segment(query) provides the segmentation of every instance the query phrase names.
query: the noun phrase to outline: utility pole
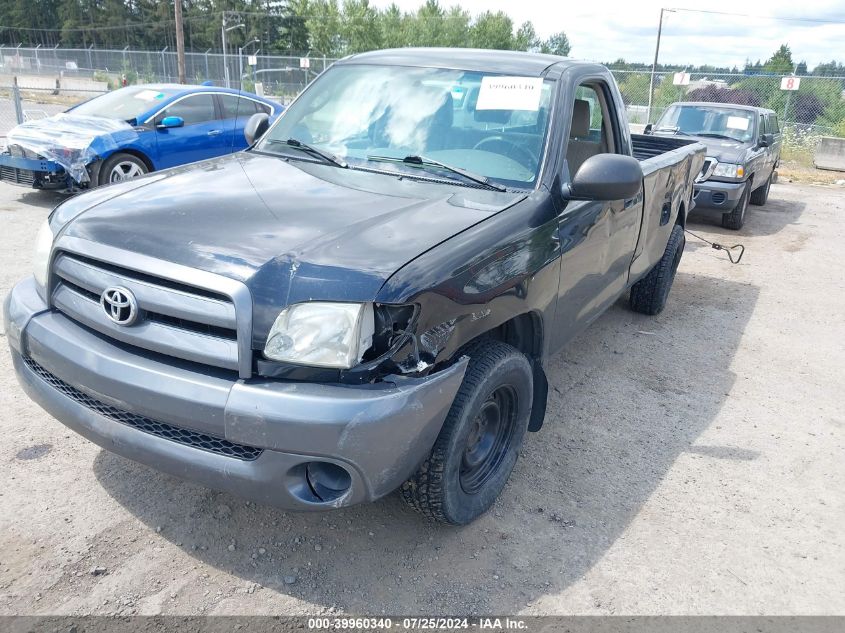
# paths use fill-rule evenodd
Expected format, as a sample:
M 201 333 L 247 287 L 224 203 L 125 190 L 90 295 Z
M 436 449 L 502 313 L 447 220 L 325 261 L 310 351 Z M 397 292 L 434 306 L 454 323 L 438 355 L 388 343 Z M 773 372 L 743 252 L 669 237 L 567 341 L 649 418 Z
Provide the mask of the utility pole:
M 229 89 L 229 72 L 227 58 L 226 33 L 226 12 L 223 10 L 222 17 L 222 23 L 221 32 L 223 55 L 224 77 L 225 87 Z
M 183 23 L 182 16 L 182 0 L 174 0 L 175 12 L 176 43 L 177 53 L 178 81 L 181 85 L 186 83 L 185 57 Z
M 656 68 L 658 64 L 658 60 L 661 36 L 664 11 L 669 12 L 674 12 L 674 10 L 661 8 L 660 11 L 660 15 L 654 59 L 651 73 L 648 98 L 647 115 L 646 123 L 651 123 L 651 118 Z

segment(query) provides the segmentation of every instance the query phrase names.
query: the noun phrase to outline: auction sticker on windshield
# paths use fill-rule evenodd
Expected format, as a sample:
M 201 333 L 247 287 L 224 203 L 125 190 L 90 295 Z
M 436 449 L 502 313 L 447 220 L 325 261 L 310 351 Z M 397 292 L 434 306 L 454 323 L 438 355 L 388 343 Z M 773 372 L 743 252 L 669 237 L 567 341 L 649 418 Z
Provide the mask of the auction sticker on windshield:
M 737 116 L 729 116 L 726 123 L 726 128 L 747 131 L 749 124 L 749 119 L 745 117 Z
M 543 78 L 495 76 L 486 76 L 482 78 L 476 109 L 481 110 L 510 110 L 539 111 L 543 82 Z

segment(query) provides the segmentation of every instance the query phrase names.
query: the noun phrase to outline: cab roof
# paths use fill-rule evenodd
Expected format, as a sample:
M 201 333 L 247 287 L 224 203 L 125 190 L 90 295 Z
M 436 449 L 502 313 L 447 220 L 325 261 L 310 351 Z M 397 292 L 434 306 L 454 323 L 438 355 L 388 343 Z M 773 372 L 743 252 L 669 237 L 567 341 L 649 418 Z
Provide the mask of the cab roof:
M 352 55 L 337 62 L 337 64 L 362 64 L 431 67 L 435 68 L 454 69 L 501 74 L 514 74 L 524 76 L 543 76 L 551 66 L 570 66 L 591 63 L 554 55 L 535 53 L 486 49 L 456 48 L 413 48 L 409 47 L 374 51 Z

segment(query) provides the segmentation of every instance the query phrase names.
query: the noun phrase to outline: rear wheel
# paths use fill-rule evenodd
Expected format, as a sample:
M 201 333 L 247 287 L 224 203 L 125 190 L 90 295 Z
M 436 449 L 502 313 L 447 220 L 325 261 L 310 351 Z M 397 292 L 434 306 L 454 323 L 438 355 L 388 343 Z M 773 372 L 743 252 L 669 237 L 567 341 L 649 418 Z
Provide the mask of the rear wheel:
M 103 164 L 99 173 L 99 185 L 104 185 L 131 179 L 145 174 L 149 171 L 145 163 L 139 158 L 133 155 L 125 153 L 116 153 L 108 158 Z
M 467 353 L 470 359 L 463 381 L 430 455 L 415 474 L 399 488 L 401 495 L 408 504 L 426 517 L 440 522 L 460 525 L 471 522 L 490 508 L 504 487 L 515 464 L 531 413 L 533 389 L 532 370 L 528 359 L 515 348 L 497 341 L 486 341 L 473 346 Z
M 750 193 L 749 189 L 750 183 L 746 186 L 735 208 L 729 213 L 723 214 L 721 221 L 722 227 L 734 230 L 740 230 L 744 224 Z
M 633 285 L 630 294 L 630 306 L 633 311 L 650 315 L 658 315 L 664 308 L 685 247 L 685 240 L 683 228 L 679 225 L 675 225 L 672 231 L 662 258 L 648 274 Z
M 772 182 L 772 176 L 770 175 L 763 185 L 752 192 L 750 196 L 750 203 L 758 206 L 762 206 L 766 204 Z

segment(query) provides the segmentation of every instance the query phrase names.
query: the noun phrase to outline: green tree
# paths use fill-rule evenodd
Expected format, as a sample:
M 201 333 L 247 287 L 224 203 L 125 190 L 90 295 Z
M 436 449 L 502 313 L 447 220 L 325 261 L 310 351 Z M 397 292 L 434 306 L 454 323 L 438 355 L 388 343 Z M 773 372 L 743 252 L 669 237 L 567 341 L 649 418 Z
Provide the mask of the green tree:
M 379 14 L 379 25 L 383 44 L 385 48 L 396 48 L 406 46 L 408 42 L 406 31 L 407 29 L 406 18 L 402 12 L 396 4 L 394 2 Z
M 762 68 L 768 73 L 777 74 L 785 74 L 793 72 L 794 66 L 791 50 L 788 45 L 782 44 L 772 57 L 767 60 Z
M 378 12 L 369 5 L 369 0 L 344 0 L 340 24 L 340 35 L 343 42 L 344 54 L 350 54 L 377 49 L 382 46 L 381 30 L 378 26 Z
M 419 10 L 408 18 L 408 29 L 409 43 L 413 46 L 442 46 L 443 38 L 443 31 L 445 12 L 436 0 L 427 0 Z
M 526 51 L 533 50 L 539 46 L 539 40 L 532 22 L 526 20 L 518 29 L 514 38 L 513 47 L 515 50 Z
M 316 0 L 310 4 L 310 13 L 306 23 L 309 34 L 309 48 L 317 54 L 321 54 L 327 57 L 335 57 L 342 54 L 342 44 L 340 36 L 340 12 L 336 0 Z
M 471 17 L 469 13 L 457 5 L 451 7 L 445 15 L 443 19 L 443 29 L 441 41 L 441 45 L 452 47 L 467 47 L 469 40 L 469 33 Z
M 500 11 L 495 13 L 488 11 L 479 15 L 470 29 L 469 36 L 471 46 L 477 48 L 508 50 L 513 49 L 514 40 L 513 35 L 513 22 L 506 14 Z
M 571 46 L 567 36 L 564 32 L 559 32 L 552 35 L 541 44 L 540 50 L 544 53 L 563 56 L 568 56 L 571 50 Z

